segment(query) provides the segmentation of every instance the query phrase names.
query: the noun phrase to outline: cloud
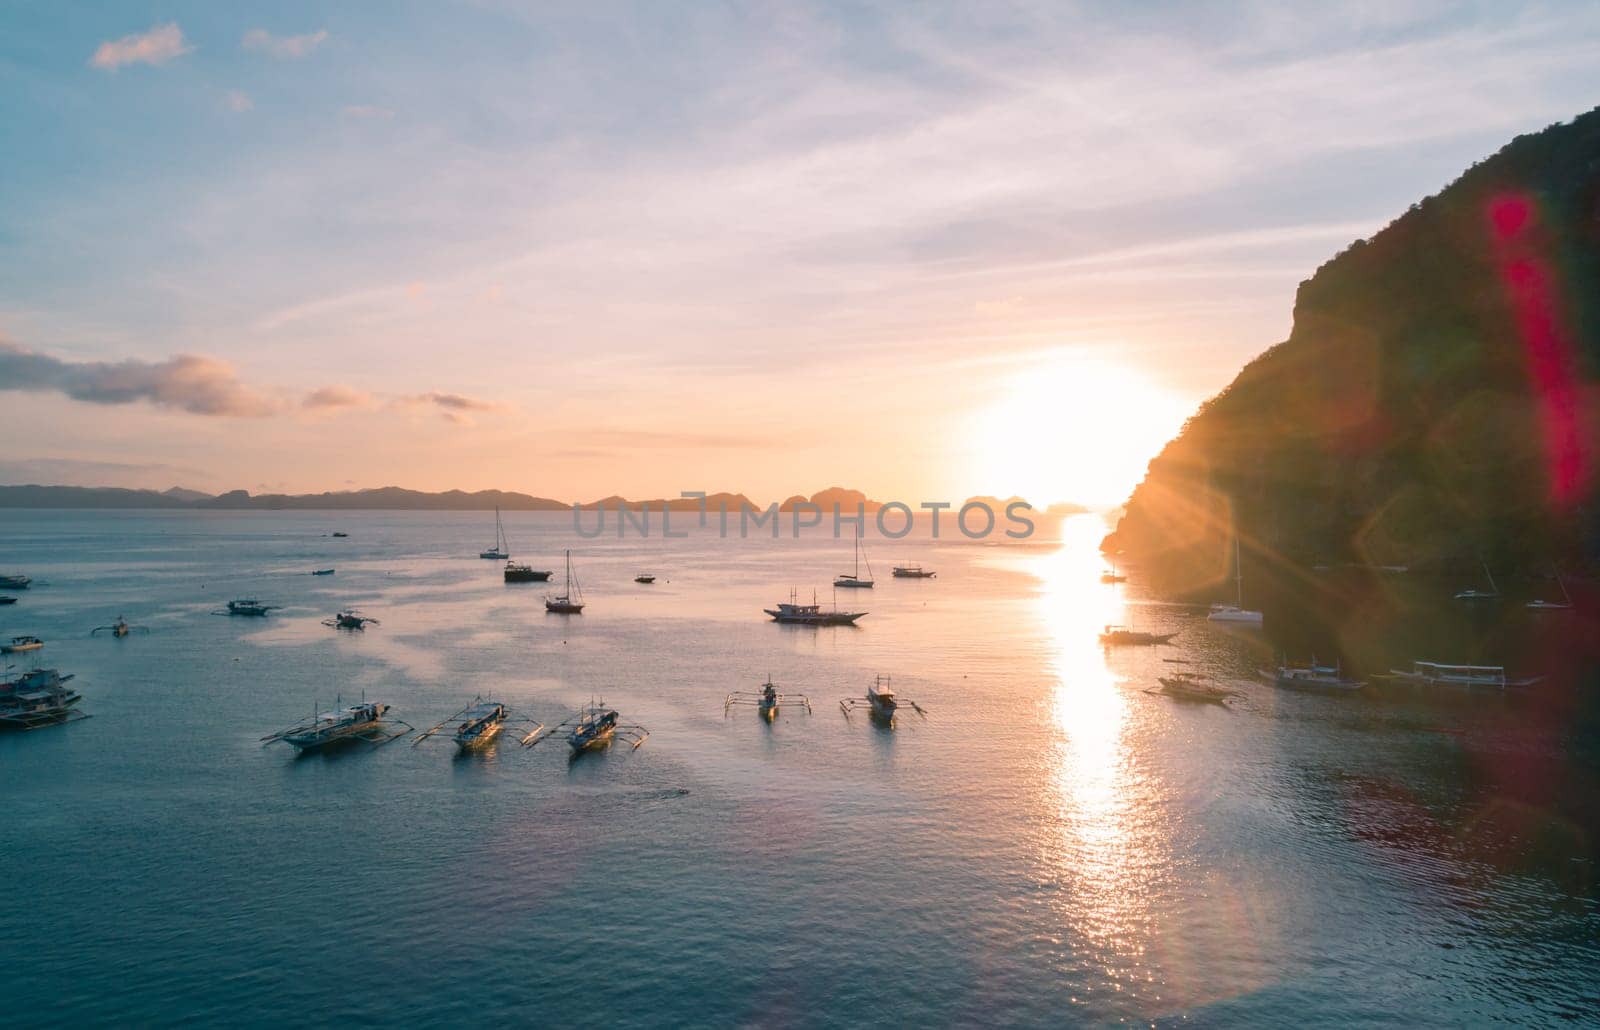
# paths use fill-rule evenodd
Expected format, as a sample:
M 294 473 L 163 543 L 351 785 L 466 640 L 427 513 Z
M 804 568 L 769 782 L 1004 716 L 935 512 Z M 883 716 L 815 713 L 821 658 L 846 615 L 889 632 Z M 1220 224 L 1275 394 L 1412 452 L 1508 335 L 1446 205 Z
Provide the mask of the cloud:
M 244 49 L 264 53 L 279 59 L 299 59 L 308 55 L 328 39 L 328 32 L 324 30 L 299 35 L 277 36 L 260 27 L 247 31 L 240 42 Z
M 181 29 L 175 21 L 162 25 L 158 25 L 141 34 L 131 34 L 114 41 L 101 42 L 89 62 L 95 68 L 113 71 L 125 65 L 140 63 L 156 66 L 164 64 L 195 49 L 186 40 Z
M 230 365 L 217 359 L 198 355 L 179 355 L 157 363 L 132 359 L 120 362 L 73 362 L 30 350 L 5 340 L 0 340 L 0 390 L 59 392 L 75 400 L 104 405 L 119 405 L 142 401 L 161 407 L 207 416 L 262 417 L 282 409 L 280 403 L 243 385 Z
M 341 384 L 336 384 L 317 389 L 306 395 L 302 402 L 302 407 L 310 410 L 327 411 L 350 408 L 362 408 L 372 406 L 373 400 L 372 395 Z
M 469 414 L 498 411 L 503 406 L 494 402 L 454 393 L 434 391 L 395 398 L 391 406 L 399 410 L 420 411 L 432 411 L 448 422 L 459 425 L 473 425 Z
M 346 116 L 354 118 L 377 119 L 391 119 L 394 115 L 394 110 L 385 107 L 369 105 L 346 105 L 342 110 Z
M 236 113 L 242 113 L 253 109 L 254 105 L 249 95 L 239 90 L 229 90 L 224 97 L 224 105 L 227 109 Z

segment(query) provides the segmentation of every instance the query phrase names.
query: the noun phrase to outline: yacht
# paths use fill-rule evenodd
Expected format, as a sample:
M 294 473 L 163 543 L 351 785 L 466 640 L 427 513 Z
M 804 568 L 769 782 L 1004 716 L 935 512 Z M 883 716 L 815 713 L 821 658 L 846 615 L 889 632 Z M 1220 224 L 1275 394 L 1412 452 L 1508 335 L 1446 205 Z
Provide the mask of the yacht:
M 1548 601 L 1541 599 L 1535 599 L 1526 603 L 1525 607 L 1529 610 L 1542 612 L 1571 610 L 1574 606 L 1570 595 L 1559 572 L 1555 572 L 1555 576 L 1563 597 L 1563 601 Z
M 1236 535 L 1235 542 L 1237 604 L 1213 604 L 1207 617 L 1209 621 L 1259 627 L 1263 624 L 1263 612 L 1244 608 L 1242 594 L 1242 565 L 1239 541 Z
M 576 578 L 573 572 L 569 549 L 565 559 L 566 579 L 563 593 L 547 596 L 544 603 L 548 613 L 567 614 L 580 614 L 585 606 Z
M 1452 596 L 1455 601 L 1466 603 L 1483 603 L 1496 602 L 1501 599 L 1500 593 L 1486 562 L 1482 566 L 1490 589 L 1486 591 L 1475 588 L 1469 588 L 1457 592 Z
M 855 560 L 852 574 L 837 576 L 834 582 L 834 587 L 855 588 L 871 588 L 875 585 L 869 559 L 867 565 L 868 576 L 864 578 L 860 577 L 861 551 L 861 532 L 858 531 L 855 538 Z
M 510 556 L 508 552 L 508 545 L 505 537 L 499 508 L 497 506 L 495 510 L 496 534 L 496 539 L 493 546 L 480 552 L 480 559 L 507 560 Z

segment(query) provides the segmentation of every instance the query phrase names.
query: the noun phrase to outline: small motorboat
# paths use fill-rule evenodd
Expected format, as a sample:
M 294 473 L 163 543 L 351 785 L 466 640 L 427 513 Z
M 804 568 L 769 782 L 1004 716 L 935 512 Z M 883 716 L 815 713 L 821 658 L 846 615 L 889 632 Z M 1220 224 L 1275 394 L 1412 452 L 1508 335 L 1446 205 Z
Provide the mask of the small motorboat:
M 1156 645 L 1165 644 L 1175 637 L 1178 633 L 1158 634 L 1134 630 L 1125 626 L 1107 625 L 1099 635 L 1099 642 L 1107 647 L 1129 645 Z
M 0 588 L 21 590 L 28 588 L 32 581 L 29 577 L 22 575 L 0 575 Z
M 108 632 L 115 638 L 124 638 L 135 632 L 149 634 L 149 629 L 143 626 L 131 625 L 120 615 L 112 624 L 94 628 L 91 632 L 91 636 L 95 636 L 100 632 Z
M 347 742 L 361 742 L 376 746 L 389 742 L 410 731 L 413 727 L 401 721 L 385 722 L 384 717 L 391 707 L 386 703 L 364 701 L 358 705 L 321 712 L 314 707 L 313 717 L 261 739 L 263 745 L 281 741 L 288 743 L 298 751 L 305 752 Z
M 634 582 L 647 585 L 652 584 L 656 581 L 656 576 L 652 574 L 642 573 L 634 576 Z
M 25 635 L 12 638 L 10 642 L 0 646 L 0 653 L 14 654 L 30 652 L 40 650 L 44 645 L 42 640 L 36 636 Z
M 311 574 L 314 576 L 329 576 L 334 575 L 336 570 L 333 568 L 323 569 L 313 570 Z
M 452 724 L 458 724 L 451 737 L 463 753 L 486 749 L 500 734 L 507 725 L 531 726 L 532 728 L 520 736 L 519 742 L 528 745 L 544 727 L 530 718 L 516 714 L 503 703 L 479 698 L 421 733 L 412 743 L 415 747 Z
M 362 616 L 354 609 L 338 612 L 333 617 L 323 620 L 322 624 L 331 628 L 350 630 L 363 630 L 367 624 L 376 625 L 382 624 L 375 618 Z
M 533 582 L 547 582 L 552 574 L 551 570 L 535 570 L 529 564 L 517 563 L 508 561 L 504 568 L 503 573 L 504 582 L 510 583 Z
M 81 700 L 81 694 L 65 685 L 74 678 L 71 674 L 62 677 L 56 669 L 36 669 L 24 673 L 14 680 L 0 681 L 0 725 L 29 730 L 48 725 L 80 720 L 89 716 L 74 708 Z
M 226 609 L 216 611 L 212 614 L 231 616 L 256 617 L 263 617 L 282 606 L 264 604 L 254 599 L 238 599 L 228 602 Z
M 1226 707 L 1229 700 L 1238 693 L 1207 681 L 1197 674 L 1178 672 L 1169 676 L 1159 677 L 1160 689 L 1146 692 L 1164 695 L 1182 701 L 1217 704 Z
M 892 575 L 896 578 L 906 578 L 927 579 L 936 578 L 937 572 L 932 570 L 925 570 L 920 564 L 908 564 L 892 566 Z
M 770 677 L 759 692 L 738 691 L 730 693 L 725 697 L 725 716 L 730 713 L 732 707 L 743 705 L 752 705 L 756 707 L 760 716 L 769 723 L 775 720 L 781 705 L 787 703 L 803 706 L 809 715 L 812 711 L 811 705 L 806 695 L 796 694 L 780 694 Z
M 340 531 L 336 531 L 331 534 L 332 537 L 337 538 L 346 538 L 350 535 L 346 532 Z
M 910 699 L 898 697 L 891 687 L 890 677 L 879 675 L 868 687 L 865 697 L 841 699 L 840 706 L 847 718 L 855 711 L 865 709 L 871 718 L 892 727 L 897 712 L 901 706 L 908 706 L 920 716 L 926 717 L 926 710 Z

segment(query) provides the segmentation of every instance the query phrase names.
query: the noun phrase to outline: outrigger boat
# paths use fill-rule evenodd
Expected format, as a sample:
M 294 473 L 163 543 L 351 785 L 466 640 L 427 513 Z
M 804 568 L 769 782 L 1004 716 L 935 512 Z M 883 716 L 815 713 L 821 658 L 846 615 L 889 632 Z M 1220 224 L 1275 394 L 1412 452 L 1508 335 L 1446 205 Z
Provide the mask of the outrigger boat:
M 254 599 L 239 599 L 228 602 L 226 609 L 214 611 L 215 615 L 254 617 L 264 617 L 271 611 L 278 609 L 282 606 L 264 604 Z
M 1138 645 L 1156 645 L 1165 644 L 1175 637 L 1178 633 L 1158 634 L 1141 631 L 1137 631 L 1125 626 L 1115 625 L 1106 625 L 1098 638 L 1101 644 L 1107 646 Z
M 1147 693 L 1164 695 L 1179 700 L 1201 703 L 1210 703 L 1227 707 L 1228 701 L 1238 693 L 1217 685 L 1205 682 L 1203 678 L 1195 674 L 1178 672 L 1166 677 L 1157 677 L 1161 686 L 1159 690 L 1148 690 Z
M 13 637 L 9 643 L 0 645 L 0 653 L 13 654 L 25 653 L 41 649 L 44 645 L 42 640 L 35 636 L 26 635 Z
M 9 605 L 17 603 L 17 598 L 7 595 L 0 595 L 0 605 Z
M 334 575 L 336 570 L 332 568 L 313 570 L 311 574 L 314 576 L 327 576 Z
M 56 669 L 36 669 L 24 673 L 15 679 L 0 682 L 0 724 L 25 730 L 89 718 L 88 714 L 74 708 L 82 699 L 78 692 L 66 686 L 74 675 L 61 676 Z
M 809 715 L 813 710 L 808 698 L 800 694 L 780 694 L 770 677 L 759 692 L 738 691 L 727 694 L 725 700 L 725 717 L 730 713 L 732 707 L 740 705 L 753 705 L 757 707 L 759 715 L 769 723 L 774 721 L 782 704 L 790 703 L 802 706 Z
M 926 717 L 926 710 L 908 698 L 899 698 L 892 689 L 890 677 L 880 675 L 868 686 L 866 696 L 841 699 L 840 706 L 847 719 L 856 710 L 865 709 L 871 718 L 892 726 L 898 708 L 903 705 L 908 706 L 920 716 Z
M 543 724 L 514 712 L 502 703 L 477 697 L 474 701 L 423 732 L 412 743 L 414 747 L 445 729 L 448 725 L 459 723 L 451 736 L 461 752 L 470 752 L 486 748 L 496 739 L 507 725 L 533 728 L 519 736 L 518 741 L 525 746 L 531 744 L 538 733 L 545 728 Z
M 504 581 L 508 583 L 531 582 L 547 582 L 552 574 L 551 570 L 535 570 L 529 564 L 517 563 L 508 561 L 503 570 Z
M 496 539 L 494 545 L 480 552 L 480 559 L 504 560 L 509 559 L 508 544 L 505 538 L 499 507 L 495 507 Z
M 1277 687 L 1286 689 L 1352 691 L 1363 689 L 1367 683 L 1343 677 L 1340 664 L 1336 662 L 1333 666 L 1318 663 L 1314 655 L 1308 665 L 1295 665 L 1284 659 L 1275 671 L 1261 670 L 1262 675 L 1273 680 Z
M 634 577 L 634 582 L 647 585 L 655 583 L 656 577 L 654 574 L 641 573 Z
M 544 602 L 547 613 L 568 614 L 581 614 L 585 606 L 582 597 L 580 588 L 573 573 L 569 549 L 565 554 L 566 577 L 564 591 L 560 594 L 546 596 Z
M 892 566 L 892 575 L 896 578 L 907 578 L 928 579 L 937 577 L 936 571 L 926 570 L 919 564 L 908 564 Z
M 773 620 L 780 623 L 813 626 L 831 626 L 852 625 L 868 612 L 847 612 L 839 611 L 836 606 L 832 611 L 823 611 L 814 598 L 810 605 L 797 604 L 797 592 L 791 589 L 791 600 L 787 603 L 778 603 L 776 609 L 763 609 Z
M 531 747 L 557 733 L 565 731 L 567 741 L 574 757 L 588 751 L 607 747 L 615 739 L 619 737 L 631 743 L 631 749 L 635 750 L 643 744 L 648 737 L 648 732 L 643 726 L 620 724 L 618 712 L 606 706 L 603 701 L 591 701 L 589 706 L 541 735 L 525 740 L 525 746 Z
M 846 575 L 842 574 L 835 579 L 834 587 L 857 588 L 871 588 L 875 585 L 869 559 L 867 564 L 869 576 L 863 579 L 859 576 L 861 559 L 861 532 L 859 528 L 855 538 L 855 561 L 853 573 Z
M 341 611 L 331 618 L 323 620 L 322 624 L 331 628 L 353 630 L 364 630 L 366 625 L 382 625 L 377 619 L 360 615 L 354 608 L 347 611 Z
M 109 632 L 115 638 L 123 638 L 134 632 L 149 634 L 148 628 L 140 625 L 131 625 L 120 615 L 113 623 L 107 626 L 96 627 L 91 632 L 92 637 L 103 631 Z
M 386 722 L 383 717 L 391 708 L 387 703 L 364 701 L 360 704 L 320 713 L 315 706 L 312 717 L 277 733 L 261 738 L 263 745 L 284 741 L 300 752 L 315 750 L 335 744 L 358 741 L 376 747 L 398 738 L 414 728 L 400 720 Z
M 0 588 L 21 590 L 28 588 L 32 581 L 29 577 L 22 575 L 0 575 Z
M 345 538 L 350 535 L 346 532 L 340 531 L 336 531 L 330 534 L 335 538 Z
M 1415 661 L 1411 670 L 1392 669 L 1384 679 L 1402 683 L 1475 689 L 1503 689 L 1527 687 L 1542 682 L 1543 675 L 1509 680 L 1503 666 L 1445 664 L 1427 661 Z

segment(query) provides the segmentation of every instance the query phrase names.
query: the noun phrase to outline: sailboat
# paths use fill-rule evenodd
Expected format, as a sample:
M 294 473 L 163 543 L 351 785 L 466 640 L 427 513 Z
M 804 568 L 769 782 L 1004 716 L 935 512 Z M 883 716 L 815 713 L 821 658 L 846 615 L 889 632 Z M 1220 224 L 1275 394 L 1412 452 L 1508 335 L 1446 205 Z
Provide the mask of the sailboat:
M 1232 605 L 1226 604 L 1213 604 L 1207 617 L 1209 621 L 1254 626 L 1261 626 L 1263 622 L 1263 612 L 1243 608 L 1242 589 L 1242 565 L 1239 541 L 1236 534 L 1235 541 L 1235 554 L 1237 597 L 1237 603 Z
M 1473 603 L 1480 602 L 1494 602 L 1500 600 L 1500 593 L 1486 563 L 1483 563 L 1483 568 L 1490 587 L 1488 591 L 1471 588 L 1459 591 L 1453 595 L 1453 599 L 1459 602 Z
M 508 546 L 505 537 L 499 508 L 495 508 L 496 533 L 496 539 L 493 546 L 480 552 L 480 559 L 501 560 L 509 559 Z
M 1571 610 L 1574 606 L 1570 595 L 1559 572 L 1552 569 L 1563 596 L 1563 601 L 1546 601 L 1542 599 L 1535 599 L 1526 603 L 1525 608 L 1534 611 L 1564 611 Z
M 580 614 L 585 606 L 582 599 L 581 590 L 573 573 L 569 549 L 565 554 L 565 585 L 562 594 L 545 596 L 544 602 L 547 612 L 563 614 Z
M 874 584 L 873 574 L 868 560 L 868 576 L 864 579 L 859 576 L 861 559 L 861 532 L 859 528 L 855 540 L 855 561 L 853 574 L 837 576 L 834 582 L 834 587 L 857 588 L 872 588 Z

